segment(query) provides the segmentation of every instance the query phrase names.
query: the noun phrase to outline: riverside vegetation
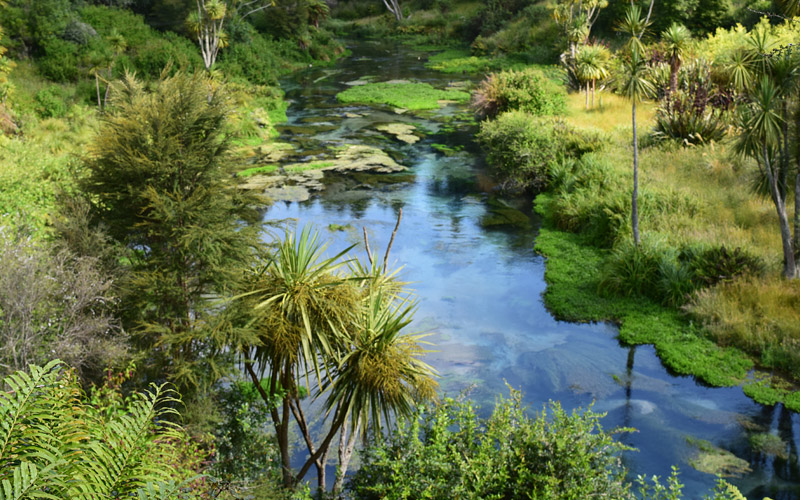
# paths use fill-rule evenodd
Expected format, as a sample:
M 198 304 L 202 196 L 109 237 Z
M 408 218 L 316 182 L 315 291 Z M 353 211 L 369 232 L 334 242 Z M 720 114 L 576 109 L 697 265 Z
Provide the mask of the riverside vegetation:
M 342 1 L 332 10 L 321 0 L 294 2 L 8 0 L 1 3 L 0 114 L 2 246 L 0 280 L 3 392 L 0 396 L 0 498 L 306 498 L 312 494 L 303 476 L 314 467 L 320 496 L 326 496 L 326 456 L 338 446 L 338 467 L 331 494 L 360 498 L 529 498 L 637 498 L 671 499 L 682 496 L 677 473 L 666 480 L 628 479 L 619 455 L 626 448 L 599 424 L 600 415 L 590 410 L 568 414 L 555 402 L 536 416 L 525 411 L 515 390 L 484 419 L 471 401 L 435 398 L 435 372 L 420 359 L 426 348 L 421 336 L 403 333 L 414 317 L 414 298 L 384 260 L 348 258 L 350 247 L 329 258 L 312 228 L 263 239 L 256 207 L 266 201 L 238 187 L 239 180 L 259 172 L 246 159 L 284 148 L 270 143 L 286 109 L 277 76 L 309 64 L 327 64 L 345 51 L 332 35 L 401 35 L 406 42 L 441 50 L 428 64 L 452 73 L 498 71 L 479 86 L 472 102 L 483 121 L 479 137 L 504 189 L 537 192 L 536 206 L 546 219 L 536 246 L 549 257 L 547 303 L 559 317 L 574 320 L 617 320 L 623 341 L 655 344 L 667 365 L 716 385 L 740 384 L 754 366 L 784 375 L 757 374 L 744 388 L 759 401 L 800 409 L 792 384 L 797 380 L 796 281 L 779 278 L 774 211 L 792 207 L 793 153 L 786 145 L 794 133 L 794 66 L 761 57 L 795 38 L 794 24 L 751 20 L 750 26 L 716 30 L 731 23 L 735 7 L 721 0 L 692 1 L 659 11 L 646 23 L 630 17 L 628 43 L 614 58 L 588 43 L 592 36 L 610 36 L 626 2 L 589 2 L 576 18 L 566 15 L 570 1 L 557 2 L 555 12 L 544 3 L 520 1 L 462 2 L 439 0 L 432 6 L 395 1 L 387 14 L 380 2 Z M 642 136 L 641 242 L 631 244 L 628 102 L 613 93 L 636 57 L 662 100 L 640 105 Z M 378 84 L 354 88 L 339 99 L 425 109 L 440 99 L 467 100 L 458 88 L 424 95 L 412 87 L 394 104 Z M 313 401 L 326 407 L 328 427 L 317 437 L 304 412 Z M 307 451 L 298 470 L 293 469 L 288 433 L 296 425 Z M 670 29 L 682 22 L 697 36 L 714 35 L 684 43 L 679 29 L 655 42 L 640 36 Z M 344 478 L 359 436 L 366 442 L 361 466 L 348 482 Z M 720 480 L 712 498 L 744 498 Z M 760 111 L 772 121 L 762 130 L 752 126 Z M 564 92 L 559 75 L 584 96 Z M 552 66 L 564 52 L 562 71 Z M 754 173 L 751 187 L 742 172 Z

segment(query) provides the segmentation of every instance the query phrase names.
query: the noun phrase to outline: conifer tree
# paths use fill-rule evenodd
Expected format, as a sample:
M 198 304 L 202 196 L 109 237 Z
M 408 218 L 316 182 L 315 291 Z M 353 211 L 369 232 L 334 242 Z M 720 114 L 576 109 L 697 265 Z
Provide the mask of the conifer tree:
M 218 299 L 234 286 L 243 266 L 247 266 L 255 240 L 255 229 L 242 223 L 247 213 L 247 203 L 230 183 L 228 141 L 224 128 L 227 106 L 222 90 L 213 88 L 200 76 L 180 72 L 170 77 L 163 76 L 150 92 L 130 74 L 113 89 L 110 108 L 91 151 L 84 188 L 93 198 L 96 217 L 108 227 L 110 235 L 127 248 L 130 262 L 126 291 L 126 323 L 136 334 L 139 344 L 185 390 L 220 372 L 213 358 L 216 324 L 222 312 Z

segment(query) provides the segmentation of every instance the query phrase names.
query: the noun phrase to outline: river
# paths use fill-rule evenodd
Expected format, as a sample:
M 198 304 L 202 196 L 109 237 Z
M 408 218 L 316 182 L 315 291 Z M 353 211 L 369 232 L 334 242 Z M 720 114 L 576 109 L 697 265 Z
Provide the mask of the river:
M 445 105 L 435 112 L 398 114 L 390 108 L 338 104 L 334 95 L 356 80 L 387 81 L 401 78 L 427 82 L 440 89 L 467 76 L 437 73 L 423 68 L 427 55 L 395 42 L 351 42 L 352 55 L 329 68 L 309 68 L 281 81 L 291 103 L 280 140 L 299 148 L 292 161 L 324 160 L 332 147 L 361 143 L 381 147 L 410 171 L 386 176 L 387 182 L 331 176 L 324 181 L 328 189 L 304 202 L 275 202 L 264 217 L 302 225 L 312 223 L 330 240 L 332 252 L 362 241 L 362 227 L 367 229 L 373 249 L 382 254 L 401 209 L 404 215 L 389 260 L 403 266 L 400 276 L 411 283 L 420 302 L 413 329 L 433 332 L 434 351 L 425 359 L 440 372 L 441 393 L 454 395 L 469 388 L 469 396 L 489 409 L 496 395 L 508 393 L 505 382 L 523 391 L 525 401 L 536 411 L 549 400 L 560 400 L 567 409 L 590 406 L 608 414 L 601 422 L 606 429 L 622 426 L 635 427 L 639 432 L 622 436 L 622 441 L 638 449 L 623 456 L 632 478 L 638 474 L 668 476 L 672 464 L 679 467 L 685 498 L 700 498 L 712 489 L 716 476 L 695 470 L 689 462 L 699 459 L 700 440 L 733 453 L 750 472 L 727 478 L 749 498 L 800 499 L 800 469 L 796 452 L 800 443 L 800 416 L 783 409 L 758 405 L 745 396 L 740 388 L 709 388 L 688 377 L 673 375 L 663 367 L 651 346 L 628 347 L 618 343 L 614 325 L 565 323 L 553 319 L 543 304 L 545 259 L 533 252 L 539 222 L 531 212 L 529 199 L 496 200 L 478 148 L 470 139 L 477 128 L 458 105 Z M 428 133 L 421 141 L 408 145 L 374 129 L 380 123 L 409 123 Z M 488 227 L 481 224 L 499 202 L 525 213 L 522 225 Z M 754 449 L 750 442 L 764 438 L 783 445 L 785 456 L 764 454 Z M 442 143 L 455 150 L 448 156 L 431 147 Z

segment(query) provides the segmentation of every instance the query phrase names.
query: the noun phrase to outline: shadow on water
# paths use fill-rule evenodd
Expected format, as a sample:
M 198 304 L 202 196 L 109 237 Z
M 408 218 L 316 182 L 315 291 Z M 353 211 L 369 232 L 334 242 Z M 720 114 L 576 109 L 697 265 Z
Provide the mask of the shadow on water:
M 465 118 L 460 126 L 455 120 L 463 110 L 451 105 L 437 112 L 420 115 L 393 113 L 391 109 L 337 104 L 334 94 L 356 80 L 414 79 L 442 88 L 455 78 L 424 69 L 425 55 L 398 44 L 364 42 L 350 46 L 354 55 L 333 68 L 311 68 L 282 82 L 291 103 L 284 141 L 291 141 L 306 127 L 325 122 L 326 129 L 307 138 L 315 148 L 329 148 L 347 143 L 380 145 L 410 171 L 385 177 L 352 175 L 326 178 L 327 190 L 321 195 L 301 203 L 275 203 L 264 217 L 292 221 L 298 225 L 313 224 L 331 240 L 331 252 L 361 241 L 361 228 L 365 226 L 374 247 L 385 246 L 401 206 L 405 215 L 391 252 L 404 280 L 412 282 L 420 302 L 414 329 L 432 331 L 436 349 L 425 359 L 439 370 L 442 392 L 452 395 L 472 386 L 471 396 L 489 410 L 497 394 L 506 393 L 505 381 L 522 390 L 533 411 L 558 398 L 567 409 L 593 405 L 594 410 L 604 412 L 603 428 L 630 426 L 639 430 L 621 438 L 638 450 L 624 455 L 625 464 L 636 474 L 668 476 L 671 464 L 679 465 L 686 498 L 700 498 L 712 488 L 716 476 L 694 470 L 689 463 L 698 453 L 686 437 L 704 440 L 745 460 L 753 471 L 730 479 L 749 498 L 800 499 L 800 470 L 797 457 L 800 417 L 781 408 L 766 408 L 745 397 L 740 388 L 709 388 L 688 377 L 674 376 L 663 367 L 652 346 L 625 347 L 616 340 L 616 328 L 607 324 L 576 324 L 557 321 L 546 310 L 540 297 L 545 288 L 543 259 L 532 251 L 539 222 L 532 214 L 530 199 L 497 199 L 472 136 L 476 126 Z M 376 133 L 374 125 L 394 121 L 413 124 L 433 132 L 412 146 Z M 758 450 L 752 443 L 758 439 L 785 445 L 783 449 Z M 444 144 L 456 151 L 449 157 L 431 145 Z M 345 230 L 327 230 L 332 223 Z

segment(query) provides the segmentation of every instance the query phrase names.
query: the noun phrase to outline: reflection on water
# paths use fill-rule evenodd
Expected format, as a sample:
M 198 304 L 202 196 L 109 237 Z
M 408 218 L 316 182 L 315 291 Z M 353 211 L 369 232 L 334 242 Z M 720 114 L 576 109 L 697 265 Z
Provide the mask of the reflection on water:
M 799 416 L 780 408 L 767 408 L 750 401 L 739 388 L 707 388 L 690 378 L 672 376 L 661 364 L 651 346 L 624 347 L 615 339 L 616 329 L 608 324 L 574 324 L 555 321 L 542 304 L 544 260 L 533 252 L 536 229 L 485 229 L 480 224 L 489 209 L 489 183 L 474 145 L 467 140 L 474 129 L 440 133 L 442 116 L 458 116 L 459 109 L 453 106 L 424 117 L 358 106 L 338 106 L 333 96 L 347 82 L 380 72 L 378 81 L 411 77 L 443 88 L 453 77 L 423 70 L 424 55 L 403 47 L 368 43 L 351 47 L 354 55 L 335 69 L 309 70 L 284 83 L 291 104 L 289 126 L 314 126 L 314 117 L 323 117 L 337 128 L 308 137 L 303 147 L 317 149 L 349 143 L 377 143 L 411 171 L 386 184 L 339 178 L 326 178 L 328 188 L 323 195 L 303 203 L 277 203 L 266 212 L 269 219 L 287 219 L 299 225 L 313 223 L 330 238 L 332 252 L 361 241 L 361 228 L 366 227 L 373 248 L 385 247 L 400 208 L 404 216 L 390 258 L 403 267 L 401 277 L 412 283 L 420 302 L 415 329 L 432 331 L 435 350 L 426 359 L 440 371 L 442 391 L 451 395 L 471 387 L 471 396 L 489 408 L 497 394 L 506 392 L 505 382 L 522 390 L 534 410 L 552 398 L 561 400 L 565 408 L 588 407 L 607 413 L 603 427 L 631 426 L 639 431 L 622 437 L 623 441 L 639 450 L 625 455 L 625 463 L 636 474 L 668 476 L 672 464 L 679 465 L 687 498 L 699 498 L 712 487 L 716 477 L 695 470 L 687 464 L 696 450 L 686 442 L 689 435 L 712 443 L 749 462 L 753 472 L 732 480 L 749 498 L 800 499 L 800 471 L 797 460 Z M 434 133 L 411 147 L 374 132 L 374 123 L 407 122 Z M 750 438 L 756 432 L 778 435 L 790 454 L 783 458 L 754 451 Z M 466 145 L 465 152 L 448 157 L 434 151 L 430 144 Z M 533 228 L 539 223 L 530 212 L 530 200 L 505 200 L 529 215 Z M 342 231 L 328 231 L 329 223 L 347 227 Z

